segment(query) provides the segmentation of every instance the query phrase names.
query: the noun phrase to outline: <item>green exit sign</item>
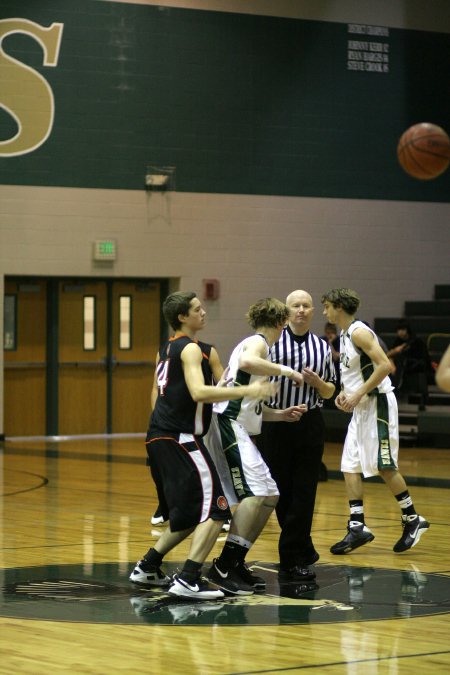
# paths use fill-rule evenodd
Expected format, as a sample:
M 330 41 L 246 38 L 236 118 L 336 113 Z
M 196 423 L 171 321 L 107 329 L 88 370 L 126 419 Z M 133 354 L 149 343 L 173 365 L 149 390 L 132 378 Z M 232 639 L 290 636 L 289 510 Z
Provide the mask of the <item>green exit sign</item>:
M 117 250 L 116 244 L 115 240 L 98 240 L 94 242 L 94 260 L 112 261 L 116 260 Z

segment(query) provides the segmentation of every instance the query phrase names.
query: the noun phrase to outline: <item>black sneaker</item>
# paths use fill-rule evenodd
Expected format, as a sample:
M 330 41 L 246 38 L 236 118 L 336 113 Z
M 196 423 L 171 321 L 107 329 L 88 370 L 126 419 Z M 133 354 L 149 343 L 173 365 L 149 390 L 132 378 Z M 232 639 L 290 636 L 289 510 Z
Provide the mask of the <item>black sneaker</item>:
M 254 574 L 248 566 L 244 562 L 240 562 L 237 566 L 234 571 L 237 573 L 242 581 L 253 588 L 255 592 L 260 592 L 266 590 L 266 583 L 265 579 L 260 576 Z
M 166 587 L 171 583 L 171 579 L 166 575 L 163 572 L 158 566 L 150 565 L 144 558 L 136 563 L 136 565 L 129 577 L 129 580 L 133 583 L 144 586 L 153 586 Z
M 188 598 L 202 600 L 212 600 L 221 599 L 224 597 L 224 593 L 220 590 L 211 586 L 205 579 L 199 578 L 192 582 L 188 582 L 176 574 L 175 574 L 171 585 L 168 591 L 169 594 L 184 598 Z
M 217 565 L 218 560 L 214 559 L 211 567 L 206 574 L 208 580 L 212 583 L 220 588 L 228 594 L 244 596 L 253 594 L 255 589 L 248 583 L 243 580 L 236 568 L 225 571 L 220 570 Z
M 304 583 L 312 581 L 316 578 L 316 573 L 307 567 L 302 567 L 298 565 L 288 568 L 280 566 L 279 573 L 279 577 L 282 582 L 288 582 Z
M 430 526 L 429 522 L 425 520 L 422 516 L 416 514 L 413 516 L 402 516 L 402 521 L 403 531 L 402 535 L 393 548 L 394 552 L 403 552 L 415 546 L 419 541 L 422 536 Z
M 346 554 L 363 545 L 370 542 L 374 539 L 374 535 L 367 526 L 362 523 L 359 523 L 355 521 L 349 521 L 347 527 L 348 532 L 342 541 L 335 544 L 330 548 L 330 552 L 337 555 Z

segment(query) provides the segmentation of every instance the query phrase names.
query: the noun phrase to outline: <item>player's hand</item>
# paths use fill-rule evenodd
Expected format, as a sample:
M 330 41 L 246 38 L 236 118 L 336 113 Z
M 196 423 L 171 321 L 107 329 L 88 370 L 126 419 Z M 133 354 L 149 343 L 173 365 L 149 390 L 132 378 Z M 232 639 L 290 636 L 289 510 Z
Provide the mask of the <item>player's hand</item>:
M 295 386 L 299 386 L 304 384 L 304 378 L 302 374 L 295 370 L 294 370 L 292 374 L 290 375 L 288 379 L 289 379 L 293 382 Z
M 306 383 L 315 388 L 319 387 L 322 381 L 319 375 L 310 368 L 306 367 L 302 370 L 303 379 Z
M 248 386 L 249 392 L 246 396 L 257 399 L 261 400 L 265 400 L 275 396 L 278 389 L 277 383 L 271 382 L 267 378 L 262 380 L 257 380 Z
M 335 401 L 336 406 L 340 409 L 346 412 L 353 412 L 354 409 L 362 399 L 362 395 L 356 393 L 346 396 L 344 392 L 341 392 L 338 396 Z
M 220 387 L 227 386 L 233 381 L 233 378 L 229 376 L 230 368 L 228 365 L 223 372 L 219 381 L 218 381 L 216 386 Z
M 304 404 L 297 406 L 292 406 L 281 411 L 280 417 L 282 421 L 295 422 L 299 421 L 304 413 L 307 412 L 307 406 Z
M 338 395 L 335 400 L 335 406 L 340 410 L 347 412 L 346 405 L 346 398 L 344 392 L 341 391 Z

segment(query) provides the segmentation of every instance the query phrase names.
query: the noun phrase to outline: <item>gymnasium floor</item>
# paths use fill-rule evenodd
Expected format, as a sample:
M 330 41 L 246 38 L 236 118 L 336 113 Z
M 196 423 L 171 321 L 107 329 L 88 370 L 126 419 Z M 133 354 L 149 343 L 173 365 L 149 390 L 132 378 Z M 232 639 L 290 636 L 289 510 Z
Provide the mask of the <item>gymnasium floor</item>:
M 400 534 L 398 507 L 382 483 L 366 482 L 366 520 L 376 536 L 374 542 L 344 557 L 331 556 L 328 547 L 344 535 L 347 516 L 347 500 L 339 470 L 340 444 L 327 444 L 325 456 L 330 480 L 319 484 L 313 535 L 321 557 L 315 568 L 317 577 L 315 585 L 279 584 L 276 563 L 278 524 L 273 516 L 248 558 L 267 582 L 266 593 L 240 599 L 232 598 L 217 602 L 179 602 L 161 592 L 136 588 L 127 581 L 132 566 L 162 531 L 149 525 L 155 505 L 154 489 L 145 467 L 143 436 L 117 436 L 55 439 L 8 439 L 0 455 L 2 483 L 0 506 L 1 523 L 0 673 L 155 673 L 217 675 L 319 671 L 323 673 L 446 673 L 450 671 L 449 631 L 450 627 L 450 451 L 446 449 L 402 448 L 400 469 L 408 480 L 417 509 L 431 521 L 431 527 L 418 546 L 403 555 L 393 553 L 392 546 Z M 175 571 L 187 554 L 187 544 L 183 544 L 167 557 L 166 570 Z M 220 536 L 211 557 L 218 554 L 226 536 Z

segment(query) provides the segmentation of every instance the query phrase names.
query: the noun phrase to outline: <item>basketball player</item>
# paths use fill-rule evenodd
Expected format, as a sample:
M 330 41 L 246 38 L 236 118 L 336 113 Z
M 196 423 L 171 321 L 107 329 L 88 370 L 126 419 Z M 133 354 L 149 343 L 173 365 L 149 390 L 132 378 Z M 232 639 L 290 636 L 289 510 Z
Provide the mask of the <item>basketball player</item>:
M 223 592 L 210 586 L 201 576 L 202 565 L 214 544 L 224 521 L 232 516 L 216 470 L 202 439 L 210 424 L 213 402 L 239 399 L 245 396 L 259 400 L 266 398 L 275 388 L 266 381 L 258 380 L 237 390 L 204 384 L 211 380 L 211 368 L 196 339 L 197 333 L 204 327 L 206 313 L 195 293 L 177 292 L 168 296 L 163 304 L 164 317 L 175 331 L 175 335 L 163 344 L 157 358 L 157 374 L 158 394 L 146 439 L 148 462 L 155 482 L 163 516 L 169 519 L 169 525 L 157 542 L 136 565 L 130 576 L 131 582 L 148 586 L 169 586 L 168 593 L 178 596 L 201 599 L 216 599 L 224 596 Z M 164 556 L 192 533 L 192 540 L 188 557 L 180 573 L 169 579 L 160 568 Z
M 204 382 L 207 384 L 216 384 L 220 382 L 224 369 L 217 351 L 215 347 L 207 343 L 197 340 L 203 354 L 208 360 L 211 373 L 211 379 Z M 151 524 L 154 526 L 163 526 L 166 522 L 162 513 L 159 503 L 151 519 Z M 155 372 L 151 396 L 151 410 L 153 410 L 156 404 L 158 393 L 157 377 Z M 226 521 L 222 527 L 222 531 L 229 531 L 230 521 Z
M 349 499 L 350 513 L 346 536 L 329 550 L 334 554 L 346 554 L 374 539 L 374 535 L 365 523 L 363 504 L 363 487 L 361 473 L 366 477 L 380 474 L 397 501 L 402 513 L 403 534 L 393 547 L 394 552 L 403 552 L 416 545 L 429 527 L 429 523 L 416 512 L 406 484 L 397 467 L 399 442 L 398 433 L 398 412 L 396 398 L 388 375 L 391 369 L 389 360 L 381 347 L 373 330 L 354 317 L 361 302 L 355 291 L 339 287 L 323 294 L 322 301 L 327 320 L 335 323 L 341 328 L 340 341 L 341 391 L 334 402 L 340 410 L 353 413 L 348 429 L 344 445 L 341 463 Z
M 271 410 L 256 400 L 246 397 L 236 401 L 214 405 L 214 410 L 217 414 L 221 443 L 229 468 L 238 505 L 233 515 L 228 536 L 219 558 L 215 559 L 207 575 L 208 579 L 227 593 L 239 595 L 265 589 L 265 580 L 253 574 L 244 563 L 246 555 L 263 529 L 278 500 L 278 488 L 252 438 L 261 432 L 262 419 L 297 422 L 306 410 L 306 406 L 292 406 L 284 410 Z M 231 380 L 226 387 L 232 391 L 241 391 L 242 387 L 258 381 L 267 376 L 284 375 L 296 386 L 304 381 L 301 374 L 289 367 L 272 363 L 270 359 L 270 349 L 281 333 L 290 312 L 285 304 L 274 298 L 267 298 L 257 302 L 248 309 L 247 320 L 256 333 L 246 338 L 235 347 L 230 358 L 227 375 Z M 305 581 L 313 579 L 316 575 L 309 573 Z
M 437 385 L 443 390 L 450 393 L 450 343 L 439 364 L 435 377 Z

